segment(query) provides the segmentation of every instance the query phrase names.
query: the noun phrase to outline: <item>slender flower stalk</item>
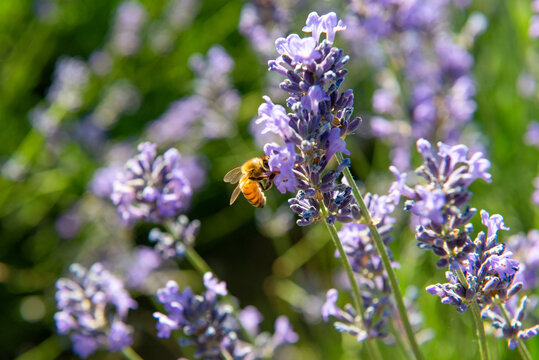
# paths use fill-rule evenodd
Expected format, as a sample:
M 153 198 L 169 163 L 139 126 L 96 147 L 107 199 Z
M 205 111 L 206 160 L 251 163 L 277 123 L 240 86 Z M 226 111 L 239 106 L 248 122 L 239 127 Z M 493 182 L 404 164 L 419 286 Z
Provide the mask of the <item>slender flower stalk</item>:
M 144 359 L 129 346 L 128 346 L 123 349 L 122 348 L 122 353 L 126 359 L 131 360 L 142 360 Z
M 359 287 L 349 260 L 347 256 L 334 224 L 331 224 L 326 221 L 324 221 L 334 244 L 339 253 L 339 258 L 340 258 L 347 275 L 352 291 L 352 295 L 355 309 L 361 318 L 361 322 L 364 327 L 367 322 L 365 318 L 365 306 L 360 291 Z M 377 345 L 373 341 L 366 341 L 366 346 L 370 359 L 382 359 Z M 320 205 L 323 219 L 327 219 L 328 215 L 328 211 L 322 201 L 320 201 Z
M 473 317 L 476 328 L 476 333 L 478 338 L 479 350 L 482 360 L 489 360 L 489 355 L 485 332 L 483 322 L 481 318 L 480 311 L 479 307 L 475 299 L 470 305 L 472 312 Z M 459 265 L 455 272 L 461 283 L 465 285 L 468 290 L 470 287 L 462 270 Z
M 415 338 L 407 313 L 403 298 L 398 285 L 395 273 L 391 265 L 391 261 L 387 252 L 386 247 L 383 242 L 377 228 L 376 223 L 372 218 L 368 209 L 348 167 L 345 167 L 344 174 L 348 182 L 352 188 L 352 193 L 371 232 L 375 245 L 383 263 L 384 268 L 387 272 L 388 276 L 399 314 L 401 318 L 407 338 L 416 359 L 421 359 L 423 358 L 420 350 Z M 338 152 L 336 155 L 338 161 L 341 165 L 345 161 L 342 153 Z

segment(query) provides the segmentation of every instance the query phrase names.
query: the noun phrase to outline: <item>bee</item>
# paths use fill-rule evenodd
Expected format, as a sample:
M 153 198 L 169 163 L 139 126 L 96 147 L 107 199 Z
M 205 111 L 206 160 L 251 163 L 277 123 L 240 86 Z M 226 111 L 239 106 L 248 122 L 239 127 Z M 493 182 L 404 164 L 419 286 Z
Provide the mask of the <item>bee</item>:
M 264 207 L 266 202 L 265 196 L 262 192 L 271 188 L 276 173 L 269 173 L 269 163 L 268 165 L 269 156 L 264 155 L 264 156 L 252 158 L 247 161 L 240 167 L 235 168 L 229 171 L 224 177 L 224 181 L 234 184 L 238 182 L 239 183 L 231 195 L 230 206 L 234 203 L 241 192 L 248 201 L 254 206 L 260 208 Z

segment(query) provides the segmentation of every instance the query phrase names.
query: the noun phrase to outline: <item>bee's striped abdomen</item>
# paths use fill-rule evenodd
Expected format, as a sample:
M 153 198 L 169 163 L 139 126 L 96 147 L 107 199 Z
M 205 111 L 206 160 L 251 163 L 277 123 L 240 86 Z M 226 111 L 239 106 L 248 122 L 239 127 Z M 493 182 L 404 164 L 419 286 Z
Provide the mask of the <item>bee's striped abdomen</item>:
M 265 196 L 261 190 L 258 181 L 253 181 L 248 179 L 242 180 L 240 183 L 241 189 L 245 197 L 253 206 L 261 208 L 265 206 Z

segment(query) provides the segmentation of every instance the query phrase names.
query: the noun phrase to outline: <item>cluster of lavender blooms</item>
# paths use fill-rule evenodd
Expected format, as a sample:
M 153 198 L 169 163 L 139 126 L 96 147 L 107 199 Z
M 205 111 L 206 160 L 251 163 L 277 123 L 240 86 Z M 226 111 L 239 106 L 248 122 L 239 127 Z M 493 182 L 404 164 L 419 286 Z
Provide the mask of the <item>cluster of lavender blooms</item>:
M 111 352 L 120 350 L 132 344 L 132 335 L 133 329 L 125 323 L 128 311 L 137 307 L 137 303 L 130 297 L 122 282 L 108 271 L 99 263 L 95 263 L 88 270 L 79 264 L 72 264 L 70 268 L 73 278 L 60 278 L 56 284 L 57 291 L 56 296 L 58 310 L 54 317 L 59 334 L 70 334 L 74 352 L 82 358 L 86 358 L 100 348 L 106 348 Z
M 140 221 L 160 224 L 167 227 L 166 232 L 156 227 L 149 232 L 149 240 L 154 244 L 154 248 L 163 259 L 183 258 L 187 249 L 193 247 L 200 225 L 198 220 L 190 221 L 184 213 L 189 207 L 193 192 L 197 187 L 191 184 L 201 184 L 199 167 L 194 163 L 182 161 L 182 155 L 174 148 L 170 148 L 162 155 L 157 155 L 157 144 L 145 142 L 138 145 L 139 153 L 127 160 L 122 170 L 115 165 L 102 169 L 101 173 L 93 182 L 94 192 L 110 197 L 124 223 L 132 225 Z
M 274 40 L 288 31 L 290 20 L 290 10 L 291 5 L 289 1 L 275 0 L 269 1 L 255 1 L 247 3 L 242 9 L 239 22 L 239 30 L 249 41 L 254 50 L 258 52 L 264 59 L 268 59 L 274 56 Z
M 529 328 L 525 328 L 522 323 L 526 315 L 525 311 L 527 298 L 523 297 L 518 308 L 513 305 L 516 300 L 515 296 L 522 288 L 524 283 L 515 281 L 516 274 L 519 270 L 519 261 L 513 259 L 513 253 L 503 244 L 497 243 L 497 231 L 502 230 L 509 230 L 504 224 L 502 215 L 496 214 L 491 216 L 483 209 L 481 213 L 482 222 L 488 229 L 486 234 L 480 231 L 474 242 L 474 252 L 470 253 L 462 265 L 454 265 L 450 266 L 460 266 L 465 277 L 465 284 L 461 281 L 454 271 L 446 271 L 446 277 L 449 283 L 431 285 L 426 288 L 429 293 L 438 296 L 442 299 L 442 303 L 457 306 L 457 312 L 464 312 L 472 302 L 477 302 L 481 310 L 482 318 L 491 321 L 494 327 L 501 330 L 498 336 L 507 339 L 509 348 L 513 350 L 517 347 L 519 341 L 524 341 L 539 334 L 539 325 L 535 325 Z M 501 313 L 509 311 L 512 315 L 512 319 L 506 319 Z
M 359 211 L 351 212 L 352 199 L 350 186 L 335 183 L 342 170 L 351 163 L 346 161 L 334 170 L 325 171 L 335 152 L 349 153 L 345 146 L 344 137 L 354 132 L 360 124 L 360 118 L 351 119 L 353 100 L 352 89 L 340 93 L 339 88 L 346 74 L 344 67 L 349 60 L 343 51 L 333 46 L 335 33 L 345 29 L 341 20 L 337 20 L 336 13 L 331 13 L 321 16 L 314 12 L 309 15 L 304 31 L 313 33 L 310 37 L 301 38 L 296 33 L 276 40 L 276 48 L 280 55 L 276 60 L 269 61 L 269 69 L 287 77 L 279 86 L 290 94 L 286 104 L 293 112 L 288 114 L 283 106 L 274 104 L 269 97 L 265 96 L 265 103 L 259 107 L 257 123 L 264 125 L 263 133 L 269 132 L 278 135 L 284 144 L 269 143 L 264 146 L 264 151 L 269 157 L 270 171 L 278 173 L 273 180 L 277 188 L 281 193 L 298 191 L 296 197 L 289 201 L 293 211 L 300 215 L 299 225 L 304 226 L 323 218 L 321 206 L 329 211 L 328 222 L 341 221 L 353 221 L 354 215 L 359 216 Z M 326 33 L 326 39 L 320 40 L 321 33 Z
M 172 148 L 168 150 L 162 155 L 157 156 L 157 145 L 146 141 L 138 146 L 139 153 L 125 163 L 125 170 L 119 178 L 113 183 L 113 190 L 110 196 L 124 222 L 131 223 L 141 220 L 149 222 L 160 222 L 177 216 L 189 206 L 192 193 L 192 188 L 179 163 L 180 155 L 176 149 Z
M 195 74 L 195 78 L 193 86 L 195 94 L 172 103 L 167 111 L 158 119 L 151 123 L 147 130 L 148 138 L 161 144 L 170 144 L 178 141 L 189 142 L 189 148 L 198 148 L 204 140 L 226 137 L 234 133 L 236 129 L 234 120 L 240 107 L 240 98 L 238 92 L 232 87 L 230 75 L 235 63 L 221 46 L 216 45 L 209 49 L 205 59 L 201 54 L 193 55 L 189 60 L 190 65 Z
M 218 298 L 228 295 L 225 282 L 219 282 L 211 273 L 207 273 L 202 277 L 206 291 L 200 295 L 196 295 L 188 287 L 180 293 L 178 284 L 173 281 L 169 281 L 164 288 L 158 290 L 157 296 L 159 302 L 163 304 L 166 314 L 155 312 L 154 316 L 158 321 L 157 325 L 158 337 L 163 338 L 169 338 L 173 330 L 181 330 L 183 335 L 180 341 L 180 346 L 192 346 L 196 347 L 195 358 L 214 359 L 232 358 L 236 360 L 252 360 L 271 357 L 275 349 L 284 344 L 297 342 L 298 337 L 293 331 L 287 318 L 283 317 L 278 318 L 275 325 L 275 332 L 273 337 L 266 333 L 258 334 L 258 325 L 262 319 L 261 315 L 255 308 L 251 306 L 243 310 L 237 319 L 231 306 L 226 304 Z M 241 326 L 255 339 L 253 345 L 239 339 Z
M 325 170 L 336 151 L 349 154 L 343 138 L 355 131 L 360 124 L 360 118 L 352 119 L 353 92 L 349 90 L 340 93 L 339 88 L 346 74 L 344 67 L 348 61 L 342 50 L 333 46 L 336 32 L 346 29 L 334 12 L 321 16 L 314 12 L 309 15 L 303 31 L 312 33 L 311 37 L 300 38 L 296 33 L 276 40 L 276 48 L 280 55 L 276 60 L 269 61 L 269 69 L 287 77 L 279 86 L 290 94 L 286 102 L 292 113 L 287 113 L 284 107 L 273 104 L 269 97 L 265 96 L 265 103 L 260 106 L 256 122 L 265 126 L 262 132 L 276 134 L 284 144 L 268 143 L 263 148 L 268 156 L 270 171 L 277 173 L 273 181 L 281 193 L 298 191 L 295 197 L 289 200 L 291 209 L 300 216 L 296 224 L 304 226 L 324 219 L 330 226 L 337 221 L 345 223 L 339 234 L 353 270 L 357 274 L 365 307 L 364 323 L 350 304 L 343 310 L 336 306 L 337 292 L 334 288 L 330 290 L 322 312 L 325 321 L 330 315 L 337 318 L 335 325 L 339 331 L 348 332 L 360 340 L 375 337 L 386 337 L 384 326 L 392 311 L 389 283 L 367 226 L 361 223 L 363 215 L 353 197 L 351 186 L 337 181 L 344 169 L 351 164 L 347 158 L 334 169 Z M 367 194 L 365 199 L 386 245 L 391 241 L 390 231 L 395 220 L 389 214 L 393 211 L 398 200 L 393 197 Z M 322 33 L 326 33 L 326 39 L 319 41 Z
M 475 87 L 470 70 L 473 64 L 473 58 L 464 47 L 471 45 L 475 36 L 482 32 L 487 25 L 483 15 L 472 15 L 459 37 L 451 31 L 449 19 L 452 5 L 451 1 L 383 1 L 363 0 L 350 2 L 352 15 L 346 19 L 350 29 L 344 34 L 362 56 L 369 47 L 369 56 L 374 57 L 373 65 L 379 66 L 376 77 L 379 87 L 373 94 L 373 109 L 378 114 L 371 119 L 371 128 L 375 136 L 388 139 L 392 147 L 392 164 L 402 170 L 410 167 L 410 144 L 421 137 L 440 140 L 452 144 L 460 139 L 463 127 L 471 120 L 476 108 L 474 99 Z M 465 0 L 459 6 L 467 5 Z
M 474 227 L 469 223 L 476 211 L 467 204 L 472 195 L 468 188 L 479 177 L 490 183 L 492 177 L 488 172 L 491 163 L 480 153 L 469 154 L 468 148 L 462 144 L 449 146 L 441 142 L 438 143 L 438 153 L 434 153 L 431 145 L 426 139 L 421 139 L 417 141 L 418 152 L 423 156 L 424 164 L 416 169 L 416 174 L 425 178 L 429 182 L 424 185 L 416 185 L 413 189 L 406 185 L 406 173 L 401 173 L 394 167 L 390 168 L 398 180 L 392 184 L 390 195 L 397 203 L 402 195 L 409 199 L 405 204 L 405 208 L 417 216 L 416 238 L 421 249 L 430 250 L 440 258 L 436 265 L 440 268 L 449 268 L 445 275 L 449 283 L 430 285 L 426 289 L 429 293 L 440 297 L 442 303 L 456 306 L 458 312 L 465 312 L 472 303 L 477 303 L 482 311 L 483 317 L 494 321 L 493 325 L 503 329 L 502 336 L 508 339 L 510 348 L 514 349 L 518 343 L 518 339 L 525 340 L 538 334 L 538 326 L 523 330 L 521 320 L 508 323 L 493 315 L 495 306 L 502 306 L 523 288 L 523 283 L 514 280 L 519 269 L 519 261 L 513 258 L 513 253 L 507 250 L 506 245 L 497 243 L 497 234 L 499 230 L 510 230 L 505 226 L 502 215 L 496 214 L 491 216 L 484 210 L 480 211 L 482 222 L 488 229 L 487 234 L 481 231 L 472 242 L 471 236 Z M 462 271 L 464 278 L 458 277 L 458 271 Z M 515 319 L 523 318 L 522 311 Z
M 381 260 L 374 243 L 371 232 L 366 224 L 354 222 L 344 224 L 338 233 L 343 246 L 359 285 L 365 310 L 364 323 L 351 304 L 346 304 L 345 309 L 340 309 L 336 304 L 338 296 L 337 290 L 331 289 L 327 292 L 326 301 L 322 308 L 322 316 L 325 322 L 332 316 L 338 320 L 333 324 L 338 331 L 349 333 L 355 336 L 359 342 L 369 338 L 385 338 L 388 334 L 385 326 L 389 317 L 393 314 L 389 281 Z M 386 246 L 393 240 L 391 233 L 396 219 L 389 215 L 395 210 L 395 205 L 390 197 L 367 193 L 364 199 L 371 215 L 375 221 L 383 242 Z M 393 267 L 399 267 L 398 263 L 393 261 Z
M 464 145 L 449 146 L 441 142 L 438 143 L 438 153 L 434 153 L 431 145 L 426 139 L 418 139 L 417 148 L 425 163 L 416 169 L 416 174 L 426 179 L 428 183 L 424 185 L 419 184 L 412 188 L 406 185 L 407 173 L 400 173 L 395 166 L 389 167 L 397 179 L 390 188 L 390 195 L 397 204 L 401 196 L 409 199 L 406 203 L 406 208 L 416 215 L 419 223 L 416 232 L 416 238 L 420 248 L 433 251 L 440 259 L 437 263 L 438 268 L 444 268 L 454 262 L 464 262 L 470 253 L 474 252 L 474 246 L 469 234 L 472 230 L 471 225 L 467 225 L 477 210 L 470 208 L 467 204 L 472 195 L 468 187 L 476 180 L 480 178 L 490 183 L 492 177 L 488 172 L 491 163 L 478 152 L 469 155 L 469 149 Z
M 446 277 L 449 283 L 431 285 L 427 287 L 427 292 L 441 297 L 443 303 L 456 306 L 459 313 L 467 310 L 470 303 L 476 301 L 481 307 L 489 306 L 498 298 L 504 301 L 513 296 L 522 288 L 522 284 L 512 282 L 519 268 L 519 261 L 512 259 L 512 252 L 506 250 L 504 244 L 497 243 L 497 231 L 502 230 L 510 230 L 504 224 L 502 215 L 496 214 L 491 216 L 483 209 L 481 213 L 482 223 L 488 228 L 487 235 L 482 231 L 477 236 L 473 243 L 474 249 L 461 264 L 453 263 L 449 268 L 453 270 L 460 266 L 466 279 L 466 284 L 463 284 L 454 271 L 446 271 Z

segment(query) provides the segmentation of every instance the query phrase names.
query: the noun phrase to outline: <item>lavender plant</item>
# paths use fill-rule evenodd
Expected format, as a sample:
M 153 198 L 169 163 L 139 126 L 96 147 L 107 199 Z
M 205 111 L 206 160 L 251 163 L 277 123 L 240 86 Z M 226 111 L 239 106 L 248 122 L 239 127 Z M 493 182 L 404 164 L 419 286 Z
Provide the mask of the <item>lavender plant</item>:
M 377 326 L 372 320 L 368 321 L 364 303 L 349 260 L 334 225 L 336 221 L 347 223 L 363 219 L 374 234 L 377 251 L 382 255 L 385 270 L 390 273 L 391 284 L 409 341 L 417 358 L 422 358 L 413 335 L 385 246 L 365 204 L 352 179 L 347 178 L 350 185 L 340 184 L 336 181 L 343 172 L 349 172 L 350 160 L 343 160 L 341 153 L 350 154 L 343 139 L 355 131 L 362 121 L 358 118 L 352 119 L 353 91 L 349 90 L 341 92 L 339 88 L 347 72 L 344 68 L 350 58 L 333 45 L 336 33 L 346 28 L 333 12 L 320 17 L 315 11 L 308 16 L 304 32 L 312 33 L 311 37 L 300 38 L 296 33 L 276 40 L 276 48 L 280 56 L 268 62 L 270 71 L 275 71 L 287 78 L 279 86 L 290 94 L 286 104 L 292 112 L 287 114 L 283 107 L 272 102 L 268 96 L 264 97 L 266 103 L 260 106 L 257 122 L 266 125 L 262 131 L 277 134 L 284 145 L 270 142 L 263 147 L 268 156 L 270 171 L 277 174 L 273 180 L 281 193 L 297 191 L 296 196 L 289 200 L 292 210 L 301 217 L 296 224 L 303 226 L 320 221 L 325 222 L 345 267 L 353 293 L 355 313 L 361 320 L 362 333 L 383 335 L 380 331 L 370 332 Z M 357 336 L 360 332 L 356 327 L 338 327 L 343 330 L 348 330 L 361 341 L 369 336 Z M 336 169 L 326 170 L 334 154 L 340 163 Z M 367 342 L 371 358 L 377 351 Z M 351 321 L 356 322 L 355 315 L 351 315 Z M 320 39 L 321 34 L 326 34 L 325 40 Z
M 394 338 L 420 358 L 414 308 L 420 301 L 402 299 L 394 272 L 400 266 L 391 253 L 397 204 L 403 196 L 417 231 L 418 246 L 437 255 L 437 266 L 446 270 L 446 279 L 426 289 L 460 312 L 473 311 L 483 358 L 488 356 L 483 328 L 508 342 L 510 358 L 517 348 L 525 360 L 534 357 L 527 350 L 539 330 L 526 316 L 535 307 L 533 292 L 537 284 L 536 231 L 518 235 L 499 244 L 498 230 L 508 230 L 501 216 L 480 211 L 486 230 L 476 234 L 470 223 L 477 210 L 470 206 L 470 187 L 478 178 L 490 182 L 489 161 L 475 150 L 469 131 L 476 108 L 471 45 L 487 24 L 482 14 L 458 13 L 461 31 L 455 31 L 452 14 L 468 6 L 468 0 L 396 1 L 352 0 L 350 15 L 339 21 L 335 13 L 309 15 L 303 35 L 294 34 L 273 40 L 288 33 L 295 13 L 306 3 L 295 0 L 253 0 L 244 5 L 239 24 L 234 17 L 241 7 L 225 0 L 208 6 L 193 0 L 169 0 L 151 5 L 135 0 L 88 5 L 83 17 L 77 5 L 54 0 L 36 0 L 32 7 L 13 1 L 0 23 L 18 36 L 0 36 L 3 86 L 2 107 L 7 124 L 2 149 L 17 141 L 19 147 L 2 163 L 1 228 L 20 240 L 21 250 L 9 236 L 0 245 L 0 288 L 14 294 L 13 306 L 3 306 L 7 329 L 14 314 L 24 320 L 0 339 L 3 355 L 19 359 L 63 357 L 64 342 L 54 335 L 42 342 L 41 328 L 48 327 L 46 310 L 48 279 L 66 265 L 64 255 L 78 253 L 78 262 L 93 265 L 88 269 L 73 263 L 69 276 L 56 281 L 56 332 L 70 337 L 74 353 L 80 357 L 111 357 L 106 352 L 122 352 L 127 359 L 142 360 L 131 348 L 142 321 L 131 313 L 138 305 L 147 311 L 158 287 L 154 311 L 157 337 L 177 339 L 183 356 L 208 359 L 323 358 L 364 356 L 373 360 L 397 351 L 389 347 L 380 353 L 377 346 L 394 344 Z M 264 252 L 266 237 L 272 238 L 279 257 L 269 278 L 262 264 L 241 280 L 264 291 L 264 312 L 274 305 L 273 294 L 302 310 L 292 320 L 306 336 L 297 348 L 277 349 L 300 340 L 287 316 L 276 317 L 273 334 L 263 330 L 262 313 L 234 298 L 195 249 L 201 222 L 187 217 L 192 199 L 205 181 L 211 181 L 229 159 L 220 144 L 228 141 L 239 152 L 237 144 L 229 139 L 246 118 L 245 112 L 259 92 L 243 71 L 257 67 L 236 30 L 245 36 L 260 59 L 274 58 L 274 44 L 280 56 L 269 62 L 270 74 L 281 80 L 281 89 L 268 89 L 252 129 L 269 159 L 269 177 L 280 193 L 292 193 L 285 213 L 272 211 L 273 198 L 263 210 L 254 210 L 263 236 L 248 234 Z M 387 194 L 360 193 L 351 172 L 351 152 L 345 137 L 356 133 L 362 120 L 353 117 L 354 93 L 341 87 L 349 77 L 350 58 L 333 44 L 338 33 L 348 39 L 356 58 L 372 61 L 374 85 L 372 132 L 391 143 L 392 171 L 398 179 Z M 324 305 L 309 259 L 326 243 L 310 236 L 316 227 L 296 244 L 291 224 L 296 213 L 298 227 L 323 222 L 336 246 L 335 255 L 343 264 L 351 289 L 328 289 Z M 236 238 L 249 214 L 216 202 L 218 185 L 212 183 L 196 201 L 195 211 L 206 227 L 201 245 L 210 250 L 212 237 L 244 247 Z M 193 75 L 191 91 L 159 115 L 178 83 L 178 67 L 191 51 L 207 50 L 188 59 Z M 425 163 L 416 173 L 427 182 L 413 186 L 406 184 L 411 144 L 420 137 L 443 140 L 437 151 L 423 138 L 417 144 Z M 523 7 L 488 8 L 494 29 L 502 29 L 497 15 L 517 26 Z M 344 334 L 342 350 L 319 333 L 320 307 L 323 319 Z M 518 83 L 530 100 L 536 93 L 536 81 L 531 74 Z M 108 22 L 98 15 L 111 10 L 109 31 L 86 32 L 88 26 Z M 288 276 L 308 262 L 308 275 L 297 286 Z M 537 38 L 537 1 L 533 1 L 528 34 Z M 161 357 L 160 351 L 144 341 L 139 348 L 147 358 Z M 411 273 L 406 244 L 399 244 L 403 272 Z M 523 141 L 536 147 L 537 130 L 533 121 Z M 231 275 L 228 263 L 245 258 L 229 255 L 215 263 Z M 61 52 L 72 54 L 82 49 L 87 58 L 59 56 L 52 77 L 48 72 Z M 482 43 L 476 77 L 487 67 L 481 57 L 492 55 Z M 494 94 L 487 84 L 478 86 L 478 102 Z M 503 107 L 510 98 L 501 75 L 495 86 L 503 90 Z M 478 120 L 506 124 L 487 115 L 488 108 L 477 113 Z M 106 165 L 97 171 L 88 189 L 83 187 L 95 165 Z M 149 228 L 147 246 L 139 246 L 141 232 Z M 246 55 L 234 61 L 223 49 Z M 372 161 L 353 159 L 365 171 Z M 202 29 L 213 29 L 218 39 L 203 35 Z M 26 125 L 24 110 L 36 103 Z M 529 52 L 530 71 L 534 70 L 535 53 Z M 72 34 L 77 34 L 77 42 L 64 49 Z M 190 291 L 196 282 L 205 284 L 201 291 Z M 92 51 L 93 44 L 102 35 L 104 42 Z M 239 66 L 238 91 L 232 85 Z M 447 331 L 447 342 L 461 335 Z M 140 133 L 136 127 L 154 118 Z M 293 286 L 272 287 L 278 280 Z M 265 282 L 252 282 L 262 272 Z M 4 349 L 15 338 L 20 344 Z M 203 165 L 211 165 L 208 180 Z M 146 141 L 140 144 L 136 153 L 133 141 Z M 20 22 L 29 25 L 19 34 Z M 539 190 L 532 195 L 539 205 Z M 181 270 L 170 269 L 176 260 Z M 530 215 L 521 222 L 529 227 Z M 351 354 L 361 348 L 367 354 Z M 200 4 L 204 12 L 195 16 Z M 371 163 L 376 166 L 378 150 Z
M 465 261 L 469 253 L 473 251 L 473 245 L 468 235 L 471 229 L 465 226 L 477 211 L 466 204 L 472 195 L 468 188 L 474 181 L 480 178 L 490 183 L 492 177 L 488 172 L 491 163 L 480 153 L 475 153 L 470 156 L 468 148 L 464 145 L 449 146 L 441 142 L 438 143 L 439 153 L 434 154 L 430 143 L 424 139 L 419 139 L 417 143 L 417 148 L 424 160 L 424 164 L 416 169 L 416 173 L 428 181 L 427 185 L 417 185 L 412 189 L 406 185 L 406 173 L 401 173 L 394 167 L 390 168 L 398 180 L 392 184 L 390 191 L 390 196 L 394 197 L 397 202 L 401 195 L 409 199 L 406 203 L 406 208 L 418 217 L 419 225 L 416 232 L 416 238 L 420 248 L 433 251 L 440 259 L 436 265 L 441 268 L 446 267 L 452 263 Z
M 404 207 L 417 216 L 418 225 L 416 231 L 419 248 L 431 251 L 440 258 L 436 265 L 440 268 L 448 268 L 446 275 L 448 283 L 431 285 L 426 288 L 429 293 L 440 297 L 443 303 L 456 306 L 458 312 L 464 312 L 471 306 L 478 333 L 481 355 L 484 360 L 489 358 L 483 325 L 479 316 L 479 310 L 485 317 L 496 318 L 488 311 L 493 306 L 499 306 L 501 313 L 505 313 L 504 303 L 518 292 L 524 284 L 513 281 L 519 268 L 519 262 L 512 258 L 513 254 L 496 241 L 498 230 L 509 230 L 504 224 L 502 215 L 490 216 L 485 210 L 481 211 L 482 223 L 489 228 L 487 234 L 481 231 L 473 242 L 470 236 L 474 227 L 469 223 L 476 211 L 467 204 L 472 195 L 468 188 L 474 181 L 480 178 L 490 182 L 492 177 L 488 172 L 491 163 L 480 153 L 474 153 L 470 157 L 468 147 L 461 145 L 449 146 L 441 142 L 438 143 L 438 153 L 434 155 L 430 142 L 421 138 L 417 143 L 417 148 L 425 163 L 416 169 L 416 173 L 427 180 L 427 185 L 417 185 L 412 189 L 406 185 L 406 174 L 401 174 L 395 167 L 391 169 L 397 178 L 389 194 L 397 200 L 402 195 L 409 199 Z M 513 350 L 519 344 L 521 353 L 526 355 L 527 351 L 518 338 L 525 340 L 537 332 L 535 327 L 521 332 L 521 324 L 510 330 L 513 325 L 509 319 L 506 323 L 495 322 L 497 327 L 504 327 L 504 336 L 510 339 L 510 346 Z

